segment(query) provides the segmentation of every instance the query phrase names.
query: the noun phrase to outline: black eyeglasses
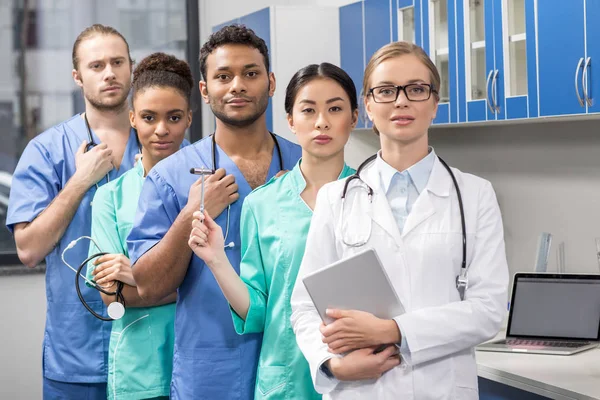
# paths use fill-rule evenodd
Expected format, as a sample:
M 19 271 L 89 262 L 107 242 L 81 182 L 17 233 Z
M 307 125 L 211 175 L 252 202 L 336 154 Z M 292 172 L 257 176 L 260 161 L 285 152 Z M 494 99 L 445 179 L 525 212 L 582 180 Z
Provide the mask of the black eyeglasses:
M 418 102 L 426 101 L 431 97 L 431 93 L 437 93 L 434 86 L 430 84 L 409 84 L 404 86 L 386 85 L 374 87 L 369 90 L 369 94 L 372 95 L 373 99 L 376 103 L 391 103 L 396 101 L 401 91 L 403 91 L 406 97 L 409 101 Z

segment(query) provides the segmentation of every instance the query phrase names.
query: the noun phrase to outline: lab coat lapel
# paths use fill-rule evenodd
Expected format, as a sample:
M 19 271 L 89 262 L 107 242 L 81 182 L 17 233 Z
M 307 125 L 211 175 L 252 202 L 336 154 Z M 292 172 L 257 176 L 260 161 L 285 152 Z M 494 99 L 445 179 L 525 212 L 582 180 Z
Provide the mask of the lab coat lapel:
M 385 195 L 382 191 L 380 185 L 380 179 L 376 168 L 375 168 L 373 164 L 367 169 L 366 168 L 363 179 L 373 190 L 373 202 L 372 207 L 367 208 L 369 215 L 374 222 L 378 225 L 389 235 L 393 238 L 397 246 L 400 246 L 401 238 L 397 223 L 391 211 L 389 204 Z
M 403 238 L 417 227 L 436 213 L 436 210 L 433 199 L 435 196 L 440 197 L 447 197 L 449 194 L 449 187 L 451 179 L 444 167 L 437 158 L 436 158 L 426 187 L 416 200 L 410 213 L 406 221 L 402 235 Z

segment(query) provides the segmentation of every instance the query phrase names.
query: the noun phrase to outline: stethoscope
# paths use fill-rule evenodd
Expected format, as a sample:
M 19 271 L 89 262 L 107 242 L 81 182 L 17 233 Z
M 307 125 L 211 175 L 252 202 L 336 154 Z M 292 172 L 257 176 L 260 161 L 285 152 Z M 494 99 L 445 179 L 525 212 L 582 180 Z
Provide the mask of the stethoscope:
M 75 272 L 75 283 L 76 291 L 80 301 L 89 312 L 95 317 L 103 321 L 113 321 L 122 318 L 125 312 L 125 299 L 122 294 L 122 290 L 124 286 L 123 282 L 117 281 L 117 287 L 115 291 L 109 291 L 95 282 L 90 280 L 85 276 L 81 274 L 83 268 L 92 260 L 107 254 L 106 252 L 102 252 L 93 238 L 88 236 L 83 236 L 70 242 L 68 246 L 62 251 L 62 260 L 65 265 Z M 98 314 L 87 304 L 81 292 L 79 279 L 81 276 L 91 287 L 109 296 L 116 296 L 116 301 L 109 304 L 107 308 L 108 318 Z M 73 268 L 65 259 L 65 253 L 76 245 L 81 239 L 87 239 L 91 241 L 99 251 L 99 252 L 92 255 L 87 258 L 81 263 L 77 269 Z
M 456 178 L 448 164 L 438 155 L 438 159 L 449 173 L 452 179 L 457 195 L 459 206 L 461 219 L 462 239 L 462 260 L 460 273 L 456 278 L 456 287 L 459 293 L 461 301 L 464 300 L 466 290 L 468 286 L 467 268 L 466 264 L 467 250 L 467 242 L 465 217 L 461 193 Z M 353 180 L 357 180 L 363 183 L 366 187 L 368 197 L 368 201 L 372 204 L 372 198 L 374 193 L 373 189 L 360 178 L 360 174 L 365 167 L 377 158 L 377 153 L 363 162 L 358 168 L 354 174 L 348 177 L 344 185 L 341 197 L 341 208 L 340 219 L 342 219 L 344 214 L 344 205 L 349 185 Z M 350 247 L 360 247 L 364 245 L 368 242 L 369 237 L 364 240 L 353 243 L 348 243 L 342 233 L 342 240 L 344 244 Z
M 98 144 L 94 141 L 92 133 L 86 113 L 84 113 L 84 118 L 85 124 L 87 129 L 88 141 L 85 148 L 85 152 L 87 152 L 96 146 Z M 142 153 L 141 146 L 138 136 L 136 131 L 136 141 L 140 154 Z M 107 183 L 110 182 L 110 177 L 108 173 L 107 173 L 105 177 Z M 99 186 L 97 182 L 95 185 L 98 190 Z
M 214 133 L 211 135 L 212 139 L 212 167 L 213 173 L 217 170 L 216 162 L 217 150 L 215 134 Z M 274 141 L 278 156 L 279 160 L 280 171 L 284 169 L 281 149 L 275 134 L 269 132 Z M 224 237 L 224 242 L 227 243 L 228 233 L 229 235 L 230 215 L 230 211 L 231 205 L 228 205 L 227 210 L 226 227 L 226 231 Z M 233 248 L 235 245 L 233 241 L 225 245 L 225 248 Z

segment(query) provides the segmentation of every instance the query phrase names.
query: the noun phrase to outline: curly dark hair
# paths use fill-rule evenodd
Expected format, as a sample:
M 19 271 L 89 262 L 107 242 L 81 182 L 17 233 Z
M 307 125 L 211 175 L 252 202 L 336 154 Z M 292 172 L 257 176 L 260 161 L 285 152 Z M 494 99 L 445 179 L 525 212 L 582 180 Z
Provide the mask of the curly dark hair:
M 132 88 L 133 92 L 132 99 L 136 98 L 136 94 L 149 87 L 169 87 L 177 90 L 187 99 L 189 104 L 194 80 L 188 63 L 173 56 L 160 52 L 156 52 L 144 58 L 134 70 Z
M 258 37 L 253 30 L 243 25 L 236 24 L 228 25 L 213 33 L 204 44 L 200 50 L 200 55 L 199 60 L 201 73 L 204 80 L 207 80 L 206 71 L 206 61 L 208 56 L 216 49 L 222 46 L 230 44 L 239 44 L 248 46 L 259 50 L 263 56 L 264 62 L 267 72 L 270 72 L 269 51 L 265 42 L 262 38 Z

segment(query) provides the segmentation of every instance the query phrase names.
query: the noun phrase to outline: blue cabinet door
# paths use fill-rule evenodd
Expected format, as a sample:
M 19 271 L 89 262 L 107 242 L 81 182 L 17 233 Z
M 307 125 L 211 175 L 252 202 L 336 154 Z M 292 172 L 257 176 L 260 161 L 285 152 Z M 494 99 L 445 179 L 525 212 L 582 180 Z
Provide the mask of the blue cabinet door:
M 466 57 L 469 57 L 469 53 L 467 53 L 468 46 L 466 40 L 465 23 L 464 0 L 451 0 L 451 4 L 449 4 L 449 9 L 453 9 L 452 13 L 455 19 L 456 27 L 456 34 L 457 78 L 457 104 L 456 108 L 458 116 L 458 123 L 462 123 L 467 122 L 467 91 L 466 78 L 467 74 L 466 65 Z
M 392 28 L 392 20 L 395 14 L 397 20 L 397 9 L 390 0 L 364 0 L 364 24 L 365 46 L 365 59 L 367 64 L 371 57 L 381 47 L 393 41 Z
M 600 112 L 600 22 L 600 1 L 596 0 L 586 0 L 586 32 L 587 58 L 588 66 L 586 71 L 587 77 L 587 100 L 588 113 L 596 113 Z
M 272 60 L 271 54 L 272 50 L 271 44 L 270 19 L 270 8 L 266 8 L 247 15 L 240 18 L 240 23 L 253 30 L 256 34 L 258 36 L 264 40 L 269 50 L 270 58 L 270 63 Z M 266 112 L 266 123 L 269 131 L 273 131 L 273 122 L 272 99 L 270 99 Z
M 572 115 L 585 113 L 586 108 L 581 106 L 576 95 L 576 87 L 582 96 L 581 78 L 582 68 L 576 68 L 585 61 L 584 0 L 568 0 L 568 7 L 564 0 L 544 0 L 538 2 L 538 36 L 539 106 L 540 116 Z M 575 85 L 576 74 L 579 79 Z
M 491 81 L 496 68 L 495 59 L 496 55 L 495 50 L 494 24 L 495 0 L 488 0 L 483 3 L 484 25 L 485 59 L 485 77 L 487 78 L 485 88 L 485 93 L 486 97 L 482 99 L 468 100 L 469 92 L 474 89 L 470 87 L 466 87 L 467 76 L 472 76 L 472 72 L 465 65 L 460 72 L 461 80 L 460 85 L 465 87 L 466 117 L 466 122 L 474 122 L 492 120 L 496 120 L 496 113 L 487 100 L 492 98 L 491 87 Z M 465 30 L 464 28 L 469 22 L 469 2 L 465 0 L 456 0 L 458 30 Z M 473 62 L 471 55 L 471 43 L 470 38 L 466 36 L 465 32 L 458 35 L 462 37 L 465 51 L 462 54 Z M 459 63 L 459 70 L 461 66 Z
M 360 103 L 361 96 L 362 81 L 365 65 L 364 35 L 363 22 L 363 6 L 362 2 L 358 2 L 341 7 L 339 11 L 340 37 L 340 58 L 341 68 L 345 70 L 352 79 L 356 87 L 357 95 Z M 366 116 L 359 121 L 356 127 L 363 128 L 366 126 Z
M 502 0 L 492 0 L 492 5 L 493 33 L 494 65 L 494 81 L 490 83 L 495 85 L 495 95 L 493 100 L 496 112 L 493 118 L 489 118 L 489 113 L 488 116 L 489 119 L 503 120 L 506 118 L 505 95 L 504 64 L 504 52 L 503 45 L 504 41 L 503 26 Z
M 537 65 L 538 61 L 537 56 L 537 50 L 538 42 L 536 38 L 535 4 L 534 3 L 535 0 L 525 0 L 525 7 L 526 34 L 527 60 L 528 100 L 528 114 L 529 118 L 534 118 L 538 116 L 538 70 Z

